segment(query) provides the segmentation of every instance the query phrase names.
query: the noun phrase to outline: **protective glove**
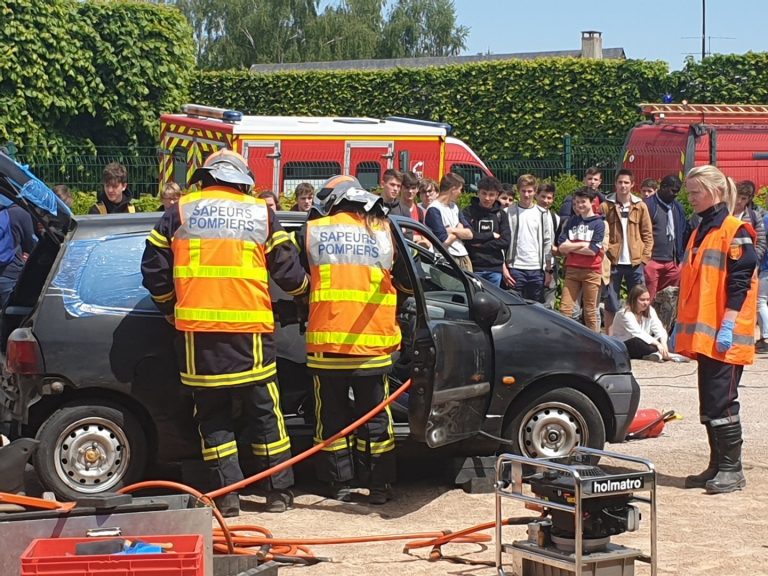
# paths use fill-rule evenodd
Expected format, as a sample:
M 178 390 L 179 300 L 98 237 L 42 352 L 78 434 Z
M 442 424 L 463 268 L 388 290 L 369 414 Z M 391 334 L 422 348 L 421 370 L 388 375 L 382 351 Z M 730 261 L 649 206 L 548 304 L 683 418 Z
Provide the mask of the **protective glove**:
M 733 330 L 735 325 L 734 321 L 724 320 L 721 325 L 720 329 L 717 334 L 716 341 L 716 348 L 718 352 L 723 353 L 727 352 L 733 344 Z

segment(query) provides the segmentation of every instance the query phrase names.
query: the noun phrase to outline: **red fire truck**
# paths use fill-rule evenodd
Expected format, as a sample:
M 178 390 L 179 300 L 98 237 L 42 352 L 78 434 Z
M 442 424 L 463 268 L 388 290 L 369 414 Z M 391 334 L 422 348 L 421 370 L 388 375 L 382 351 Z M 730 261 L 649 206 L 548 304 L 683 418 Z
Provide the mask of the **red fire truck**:
M 682 178 L 692 167 L 707 164 L 717 165 L 724 173 L 736 180 L 752 180 L 759 187 L 768 186 L 768 105 L 684 104 L 641 104 L 642 110 L 649 120 L 631 129 L 625 141 L 623 156 L 623 167 L 633 170 L 637 184 L 646 178 L 653 178 L 658 180 L 668 174 L 676 174 Z
M 192 104 L 184 105 L 182 114 L 166 114 L 161 116 L 161 185 L 172 180 L 185 187 L 194 169 L 201 166 L 209 154 L 222 147 L 232 149 L 244 155 L 255 176 L 257 189 L 274 191 L 290 197 L 299 182 L 309 182 L 316 186 L 331 176 L 344 173 L 356 176 L 365 187 L 372 188 L 378 186 L 384 169 L 393 168 L 412 171 L 421 176 L 438 180 L 448 171 L 458 172 L 470 184 L 491 173 L 481 159 L 462 141 L 449 135 L 452 127 L 448 124 L 408 118 L 390 117 L 381 120 L 363 117 L 298 117 L 245 115 L 237 111 Z

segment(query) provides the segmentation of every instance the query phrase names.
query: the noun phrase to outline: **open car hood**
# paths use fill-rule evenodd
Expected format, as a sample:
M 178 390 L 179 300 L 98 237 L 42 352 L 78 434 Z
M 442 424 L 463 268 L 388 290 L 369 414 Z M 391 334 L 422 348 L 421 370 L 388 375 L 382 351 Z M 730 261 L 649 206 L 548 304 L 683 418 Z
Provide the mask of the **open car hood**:
M 72 214 L 68 207 L 63 203 L 49 187 L 31 173 L 26 167 L 21 165 L 0 150 L 0 204 L 4 205 L 17 204 L 26 210 L 32 217 L 59 245 L 63 238 L 71 227 L 73 222 Z

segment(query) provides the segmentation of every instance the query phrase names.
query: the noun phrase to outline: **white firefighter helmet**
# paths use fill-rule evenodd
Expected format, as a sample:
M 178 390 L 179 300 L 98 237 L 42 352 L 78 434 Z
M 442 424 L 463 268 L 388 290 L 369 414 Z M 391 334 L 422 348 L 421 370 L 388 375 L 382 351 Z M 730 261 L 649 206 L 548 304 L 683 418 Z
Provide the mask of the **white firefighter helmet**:
M 315 194 L 313 210 L 322 215 L 327 215 L 337 206 L 343 203 L 350 203 L 360 205 L 365 212 L 370 212 L 378 208 L 384 216 L 388 210 L 384 207 L 382 198 L 365 189 L 356 178 L 348 175 L 339 175 L 331 178 L 325 182 Z
M 188 184 L 191 185 L 201 180 L 206 173 L 216 180 L 226 184 L 252 186 L 255 182 L 254 177 L 244 157 L 238 153 L 228 149 L 222 149 L 215 152 L 208 157 L 202 167 L 197 168 L 190 179 Z

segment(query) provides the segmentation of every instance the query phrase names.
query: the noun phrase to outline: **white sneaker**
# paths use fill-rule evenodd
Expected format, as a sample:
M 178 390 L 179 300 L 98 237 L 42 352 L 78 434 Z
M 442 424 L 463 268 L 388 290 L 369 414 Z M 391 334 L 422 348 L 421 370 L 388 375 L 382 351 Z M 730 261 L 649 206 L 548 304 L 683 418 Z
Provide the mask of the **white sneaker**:
M 644 360 L 655 362 L 662 362 L 663 360 L 661 353 L 657 351 L 651 354 L 647 355 L 642 358 Z
M 677 363 L 689 363 L 691 359 L 687 357 L 679 354 L 674 353 L 670 353 L 669 358 L 670 361 Z

